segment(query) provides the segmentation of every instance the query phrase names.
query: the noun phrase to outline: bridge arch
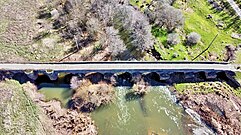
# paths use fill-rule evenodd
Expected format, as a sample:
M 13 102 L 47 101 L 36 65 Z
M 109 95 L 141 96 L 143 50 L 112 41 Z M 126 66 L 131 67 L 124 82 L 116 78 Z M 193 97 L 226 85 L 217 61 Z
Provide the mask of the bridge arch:
M 18 72 L 14 74 L 13 75 L 12 79 L 20 81 L 18 82 L 22 84 L 27 82 L 29 81 L 32 81 L 32 79 L 27 76 L 24 72 Z
M 148 84 L 153 85 L 154 85 L 160 82 L 160 75 L 156 72 L 148 72 L 150 73 L 146 73 L 145 72 L 144 77 L 145 82 L 148 82 Z
M 85 78 L 89 80 L 94 84 L 96 84 L 104 80 L 104 74 L 103 74 L 99 72 L 92 72 L 85 74 L 85 75 L 84 79 Z
M 128 72 L 120 72 L 122 73 L 117 73 L 114 75 L 116 80 L 116 85 L 119 86 L 132 86 L 133 84 L 132 78 L 132 74 Z

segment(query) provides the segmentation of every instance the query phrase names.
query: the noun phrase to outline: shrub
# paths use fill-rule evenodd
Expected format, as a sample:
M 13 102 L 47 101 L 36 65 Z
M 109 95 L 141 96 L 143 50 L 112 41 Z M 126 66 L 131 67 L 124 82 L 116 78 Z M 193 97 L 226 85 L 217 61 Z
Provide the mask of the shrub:
M 73 109 L 77 109 L 86 112 L 90 112 L 99 107 L 102 105 L 104 105 L 110 103 L 114 99 L 115 93 L 113 86 L 105 83 L 103 82 L 98 83 L 100 84 L 92 84 L 89 80 L 85 79 L 84 79 L 79 82 L 81 82 L 79 86 L 75 90 L 74 88 L 75 92 L 71 101 L 71 108 Z
M 190 45 L 196 44 L 201 40 L 201 36 L 197 33 L 195 32 L 191 32 L 187 37 L 187 44 Z
M 142 78 L 140 81 L 133 85 L 133 91 L 135 95 L 141 95 L 142 96 L 148 93 L 150 89 L 149 88 L 147 81 L 146 83 Z
M 175 45 L 180 43 L 180 38 L 178 34 L 176 33 L 170 33 L 172 34 L 168 34 L 167 39 L 167 43 L 170 45 Z

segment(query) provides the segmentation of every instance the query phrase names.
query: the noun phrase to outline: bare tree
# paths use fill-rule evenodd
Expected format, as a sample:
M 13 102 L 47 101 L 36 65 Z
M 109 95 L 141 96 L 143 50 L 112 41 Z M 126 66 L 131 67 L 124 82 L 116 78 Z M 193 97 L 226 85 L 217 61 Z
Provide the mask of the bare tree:
M 152 48 L 154 43 L 153 41 L 154 39 L 152 37 L 151 31 L 151 27 L 146 21 L 142 20 L 143 21 L 137 21 L 133 24 L 131 28 L 132 30 L 132 34 L 130 36 L 133 40 L 131 41 L 132 45 L 136 47 L 141 51 L 147 50 Z
M 175 0 L 153 0 L 160 3 L 161 4 L 165 4 L 172 5 L 173 4 Z
M 126 47 L 123 41 L 118 34 L 119 34 L 118 30 L 114 29 L 114 27 L 106 27 L 106 42 L 108 46 L 109 53 L 113 56 L 115 57 L 116 56 L 122 53 L 126 50 Z
M 180 10 L 173 7 L 167 4 L 161 5 L 162 4 L 157 4 L 154 8 L 153 10 L 149 9 L 146 9 L 145 13 L 149 18 L 150 22 L 161 27 L 165 26 L 166 27 L 168 31 L 173 31 L 175 29 L 184 25 L 184 17 L 181 11 Z
M 129 4 L 129 0 L 95 0 L 92 2 L 92 6 L 91 10 L 97 15 L 99 19 L 104 22 L 104 24 L 108 25 L 108 26 L 112 25 L 113 21 L 113 17 L 115 16 L 116 9 L 120 8 L 121 7 L 123 6 L 121 5 L 125 5 Z
M 88 32 L 92 35 L 98 36 L 98 34 L 102 32 L 102 29 L 103 27 L 101 23 L 98 18 L 92 17 L 90 17 L 86 23 L 86 28 Z
M 118 21 L 115 22 L 118 27 L 121 27 L 118 29 L 123 29 L 129 36 L 130 37 L 126 39 L 129 41 L 124 41 L 129 45 L 130 45 L 134 47 L 140 51 L 148 50 L 148 49 L 152 48 L 153 44 L 154 44 L 153 39 L 151 32 L 151 27 L 147 18 L 147 17 L 140 12 L 134 9 L 133 7 L 129 6 L 124 6 L 117 11 L 117 15 L 116 17 Z
M 98 18 L 106 25 L 110 25 L 111 21 L 112 22 L 114 14 L 114 5 L 109 2 L 109 0 L 104 0 L 98 1 L 100 0 L 96 0 L 94 1 L 93 1 L 91 6 L 91 10 L 96 16 Z

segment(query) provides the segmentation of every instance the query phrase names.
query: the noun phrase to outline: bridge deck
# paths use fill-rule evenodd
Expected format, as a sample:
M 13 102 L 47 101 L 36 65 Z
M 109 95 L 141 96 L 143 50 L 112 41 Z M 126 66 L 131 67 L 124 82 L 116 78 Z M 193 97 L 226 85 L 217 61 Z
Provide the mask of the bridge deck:
M 4 63 L 0 64 L 0 70 L 56 70 L 54 71 L 63 70 L 67 70 L 65 71 L 74 70 L 159 70 L 163 69 L 182 70 L 224 70 L 235 71 L 239 71 L 236 67 L 238 66 L 236 65 L 224 63 L 207 63 L 209 62 L 199 63 L 190 62 L 182 63 L 172 63 L 166 62 L 168 63 L 152 62 L 80 62 L 78 63 L 28 63 L 16 64 L 12 63 L 10 64 L 8 63 Z

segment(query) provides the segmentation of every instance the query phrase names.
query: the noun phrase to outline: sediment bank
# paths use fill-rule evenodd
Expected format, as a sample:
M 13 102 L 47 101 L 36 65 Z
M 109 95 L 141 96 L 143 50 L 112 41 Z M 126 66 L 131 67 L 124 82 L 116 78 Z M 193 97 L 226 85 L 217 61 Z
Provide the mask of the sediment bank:
M 234 135 L 239 134 L 241 131 L 241 98 L 234 94 L 234 89 L 224 83 L 218 82 L 205 82 L 207 83 L 202 83 L 186 84 L 182 86 L 176 86 L 176 90 L 173 91 L 177 97 L 177 102 L 181 104 L 185 109 L 189 109 L 193 110 L 198 114 L 199 114 L 202 121 L 204 123 L 212 129 L 215 133 L 223 135 L 227 134 Z

